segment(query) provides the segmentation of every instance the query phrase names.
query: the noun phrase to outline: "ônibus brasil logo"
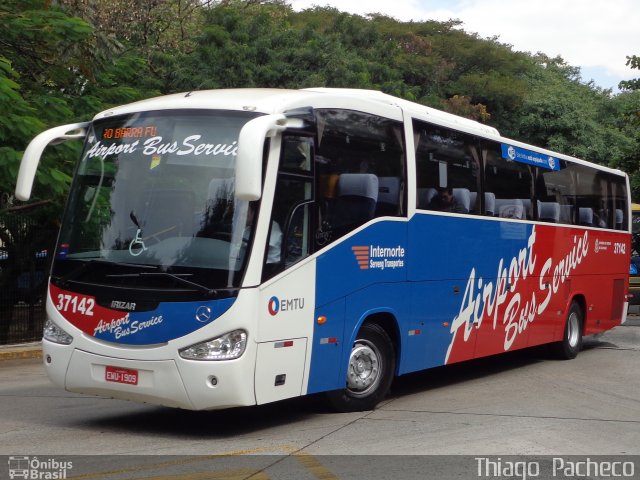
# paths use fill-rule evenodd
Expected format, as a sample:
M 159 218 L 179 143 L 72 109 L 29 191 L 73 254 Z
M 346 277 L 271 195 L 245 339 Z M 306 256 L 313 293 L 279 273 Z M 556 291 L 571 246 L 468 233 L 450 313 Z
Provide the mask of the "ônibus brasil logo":
M 60 461 L 54 458 L 48 458 L 44 459 L 36 457 L 24 456 L 9 456 L 8 461 L 9 479 L 21 478 L 28 479 L 66 479 L 70 470 L 73 468 L 73 461 Z

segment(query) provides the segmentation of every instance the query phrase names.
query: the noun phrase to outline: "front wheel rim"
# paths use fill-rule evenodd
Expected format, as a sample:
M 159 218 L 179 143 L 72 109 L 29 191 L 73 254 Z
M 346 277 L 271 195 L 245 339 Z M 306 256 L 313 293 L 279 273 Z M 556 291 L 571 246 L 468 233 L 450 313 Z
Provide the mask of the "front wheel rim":
M 377 347 L 371 342 L 364 340 L 358 340 L 350 354 L 347 376 L 347 390 L 354 396 L 366 396 L 377 388 L 381 380 L 382 366 L 382 361 L 380 353 Z

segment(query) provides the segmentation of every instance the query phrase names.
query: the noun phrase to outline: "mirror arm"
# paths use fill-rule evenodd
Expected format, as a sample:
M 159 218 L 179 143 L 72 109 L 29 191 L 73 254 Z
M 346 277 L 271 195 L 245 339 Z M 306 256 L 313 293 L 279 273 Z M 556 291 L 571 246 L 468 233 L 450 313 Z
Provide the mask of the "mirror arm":
M 25 201 L 29 200 L 31 193 L 35 176 L 42 153 L 49 144 L 57 144 L 68 140 L 83 139 L 86 135 L 86 129 L 91 122 L 83 122 L 56 127 L 45 131 L 36 136 L 29 144 L 24 153 L 21 163 L 16 184 L 15 195 L 18 200 Z

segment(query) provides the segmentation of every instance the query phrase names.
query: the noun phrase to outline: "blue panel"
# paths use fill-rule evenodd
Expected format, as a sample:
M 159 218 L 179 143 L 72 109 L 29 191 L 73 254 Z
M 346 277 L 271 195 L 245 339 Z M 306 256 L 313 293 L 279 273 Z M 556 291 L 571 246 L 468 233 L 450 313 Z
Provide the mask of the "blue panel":
M 407 223 L 394 221 L 375 223 L 366 229 L 338 244 L 333 245 L 331 249 L 317 259 L 316 305 L 320 306 L 345 296 L 349 293 L 376 283 L 405 281 L 408 266 L 407 261 L 408 253 L 406 239 Z
M 350 347 L 356 339 L 356 335 L 364 320 L 372 315 L 382 313 L 388 314 L 394 317 L 398 324 L 398 336 L 400 340 L 400 350 L 402 350 L 403 344 L 406 340 L 404 334 L 408 330 L 410 305 L 408 301 L 408 285 L 404 282 L 399 283 L 379 283 L 353 293 L 347 297 L 345 324 L 345 340 Z M 341 366 L 341 378 L 346 378 L 347 373 L 346 369 L 351 348 L 345 348 Z
M 397 319 L 400 348 L 399 374 L 442 365 L 448 362 L 473 358 L 477 333 L 475 329 L 463 326 L 453 330 L 454 319 L 472 304 L 482 308 L 482 299 L 470 296 L 479 294 L 482 285 L 490 283 L 504 290 L 506 281 L 497 282 L 497 276 L 506 277 L 510 262 L 519 256 L 526 262 L 527 246 L 532 237 L 532 225 L 521 222 L 498 221 L 481 217 L 463 217 L 451 215 L 416 214 L 409 223 L 383 222 L 375 224 L 331 249 L 319 258 L 317 265 L 316 313 L 320 315 L 327 311 L 344 308 L 338 299 L 345 299 L 342 359 L 336 359 L 337 350 L 326 356 L 327 350 L 318 347 L 318 327 L 314 333 L 309 392 L 343 387 L 351 344 L 363 319 L 376 312 L 388 312 Z M 494 338 L 492 329 L 486 330 L 484 340 L 493 346 L 498 339 Z M 331 331 L 340 332 L 340 326 L 334 325 Z M 396 267 L 383 269 L 386 264 Z
M 406 240 L 407 222 L 389 221 L 375 223 L 365 230 L 338 244 L 333 245 L 330 250 L 318 258 L 316 273 L 316 319 L 320 314 L 329 318 L 325 325 L 315 325 L 308 393 L 344 388 L 346 379 L 346 369 L 353 339 L 362 319 L 373 312 L 390 311 L 402 318 L 408 318 L 408 303 L 405 293 L 408 264 L 408 254 Z M 332 337 L 338 337 L 339 346 L 319 342 Z
M 522 148 L 505 144 L 501 144 L 502 157 L 506 159 L 536 166 L 552 170 L 560 170 L 560 160 L 554 157 L 537 152 Z
M 449 280 L 448 281 L 420 282 L 411 283 L 407 294 L 411 300 L 410 328 L 406 329 L 415 332 L 410 336 L 405 333 L 407 341 L 404 349 L 403 347 L 399 373 L 402 374 L 443 365 L 452 336 L 450 332 L 450 325 L 452 318 L 452 312 L 457 313 L 460 305 L 460 295 L 453 294 L 453 288 L 461 283 Z
M 344 298 L 316 309 L 314 319 L 323 316 L 328 320 L 322 325 L 314 324 L 314 332 L 312 342 L 312 353 L 310 369 L 310 374 L 307 393 L 314 393 L 324 391 L 333 390 L 344 387 L 346 377 L 341 375 L 341 363 L 345 346 L 344 338 L 345 314 L 345 299 Z
M 467 282 L 472 268 L 483 278 L 496 278 L 498 265 L 500 259 L 511 259 L 526 244 L 531 233 L 532 225 L 523 223 L 496 221 L 470 217 L 462 218 L 453 216 L 418 214 L 413 217 L 409 227 L 408 264 L 408 280 L 413 281 L 428 281 L 448 279 Z M 439 302 L 444 299 L 438 298 Z
M 156 310 L 145 312 L 133 312 L 127 313 L 109 310 L 112 319 L 97 324 L 92 332 L 96 338 L 121 344 L 138 345 L 146 345 L 166 342 L 197 330 L 210 323 L 227 311 L 234 302 L 235 298 L 219 300 L 198 302 L 171 302 L 161 303 Z

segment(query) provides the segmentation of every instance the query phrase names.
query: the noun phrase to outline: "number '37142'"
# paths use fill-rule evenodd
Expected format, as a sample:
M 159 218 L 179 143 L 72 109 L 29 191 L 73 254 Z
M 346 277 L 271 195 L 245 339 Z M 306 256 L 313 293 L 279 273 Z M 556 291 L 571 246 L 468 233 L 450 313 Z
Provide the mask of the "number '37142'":
M 62 312 L 80 313 L 81 315 L 93 316 L 93 309 L 95 306 L 95 299 L 66 294 L 57 294 L 57 301 L 55 305 L 57 309 Z

